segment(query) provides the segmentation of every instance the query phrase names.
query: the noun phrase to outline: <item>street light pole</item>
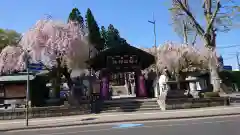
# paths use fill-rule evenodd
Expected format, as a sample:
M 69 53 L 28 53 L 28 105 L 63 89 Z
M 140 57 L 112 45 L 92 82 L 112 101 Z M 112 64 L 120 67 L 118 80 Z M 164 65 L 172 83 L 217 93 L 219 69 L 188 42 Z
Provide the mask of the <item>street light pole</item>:
M 240 53 L 238 51 L 236 54 L 237 62 L 238 69 L 240 72 L 240 68 L 239 55 Z
M 92 51 L 91 47 L 89 46 L 88 50 L 89 56 L 89 61 L 91 59 L 91 55 Z M 89 76 L 92 76 L 92 67 L 91 69 L 90 65 L 88 65 L 89 67 Z
M 151 21 L 147 21 L 152 24 L 153 24 L 154 27 L 153 31 L 154 29 L 154 41 L 155 55 L 155 66 L 156 70 L 155 68 L 157 76 L 158 79 L 158 74 L 157 61 L 158 57 L 157 59 L 157 49 L 156 36 L 156 21 L 153 13 L 153 20 Z
M 154 28 L 153 31 L 154 29 L 153 33 L 154 31 L 154 41 L 155 55 L 155 63 L 156 77 L 156 84 L 154 84 L 158 87 L 156 87 L 157 89 L 156 94 L 159 95 L 160 91 L 159 93 L 158 82 L 159 75 L 157 65 L 158 55 L 157 50 L 156 35 L 156 21 L 153 13 L 153 20 L 151 21 L 147 21 L 152 24 L 153 24 Z
M 30 83 L 29 79 L 30 81 L 29 72 L 29 55 L 27 51 L 25 55 L 26 55 L 25 58 L 26 56 L 25 61 L 27 73 L 27 83 L 26 98 L 26 109 L 25 107 L 26 111 L 26 115 L 25 113 L 26 116 L 26 118 L 25 125 L 28 126 L 29 124 L 28 114 L 29 112 L 29 81 Z

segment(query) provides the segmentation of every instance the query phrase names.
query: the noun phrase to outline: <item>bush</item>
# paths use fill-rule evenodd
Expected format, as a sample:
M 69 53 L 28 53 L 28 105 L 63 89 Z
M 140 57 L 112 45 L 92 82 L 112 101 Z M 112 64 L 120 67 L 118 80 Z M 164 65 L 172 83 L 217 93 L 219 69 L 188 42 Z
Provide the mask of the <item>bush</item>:
M 202 97 L 207 98 L 216 97 L 220 97 L 219 93 L 217 92 L 206 92 L 201 94 L 205 95 Z
M 221 80 L 222 78 L 223 83 L 229 87 L 233 86 L 232 85 L 232 83 L 236 83 L 239 88 L 240 86 L 240 71 L 222 71 L 219 73 Z

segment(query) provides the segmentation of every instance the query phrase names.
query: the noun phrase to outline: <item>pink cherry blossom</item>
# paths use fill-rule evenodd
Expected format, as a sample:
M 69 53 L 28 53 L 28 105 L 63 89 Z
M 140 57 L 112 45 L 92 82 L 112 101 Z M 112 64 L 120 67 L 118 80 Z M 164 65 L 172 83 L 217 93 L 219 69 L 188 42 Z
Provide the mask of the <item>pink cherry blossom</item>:
M 29 60 L 32 62 L 41 62 L 47 66 L 51 66 L 55 64 L 56 57 L 59 56 L 55 53 L 62 54 L 67 63 L 70 68 L 86 68 L 85 62 L 89 57 L 89 49 L 92 49 L 92 54 L 90 55 L 95 55 L 96 51 L 93 46 L 89 44 L 88 40 L 87 35 L 83 35 L 81 31 L 82 31 L 78 23 L 74 22 L 64 23 L 60 21 L 50 20 L 39 20 L 34 26 L 25 33 L 24 33 L 22 38 L 17 47 L 9 46 L 3 49 L 0 55 L 0 68 L 1 72 L 5 72 L 17 70 L 25 70 L 24 58 L 27 52 L 31 59 Z
M 157 57 L 157 67 L 159 71 L 162 71 L 166 66 L 170 72 L 189 71 L 203 70 L 207 70 L 208 68 L 208 62 L 210 55 L 210 53 L 207 48 L 203 47 L 196 47 L 188 45 L 169 42 L 157 47 L 157 51 L 154 47 L 152 48 L 143 48 L 141 49 L 152 54 L 156 57 Z M 215 51 L 214 54 L 215 58 L 217 58 Z M 153 64 L 150 68 L 154 68 Z
M 24 68 L 23 53 L 23 51 L 21 47 L 11 46 L 6 46 L 2 51 L 0 54 L 0 71 L 3 72 L 12 72 L 16 70 L 20 70 L 20 69 Z

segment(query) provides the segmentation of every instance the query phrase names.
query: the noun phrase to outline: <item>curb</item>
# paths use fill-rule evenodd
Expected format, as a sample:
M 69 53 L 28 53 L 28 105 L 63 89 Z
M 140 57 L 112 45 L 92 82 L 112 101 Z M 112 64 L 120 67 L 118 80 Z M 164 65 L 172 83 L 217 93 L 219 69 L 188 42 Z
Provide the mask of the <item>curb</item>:
M 240 112 L 236 112 L 238 113 L 221 114 L 217 114 L 197 116 L 188 116 L 174 117 L 158 118 L 152 118 L 136 119 L 123 120 L 107 121 L 91 122 L 82 123 L 74 124 L 59 125 L 55 126 L 54 125 L 38 126 L 33 126 L 16 128 L 8 129 L 0 129 L 0 132 L 4 132 L 13 131 L 22 130 L 39 129 L 44 129 L 60 127 L 78 126 L 85 125 L 96 125 L 109 123 L 109 124 L 113 123 L 128 122 L 132 122 L 145 121 L 149 121 L 164 120 L 168 120 L 183 119 L 200 118 L 205 118 L 221 116 L 231 116 L 240 115 Z

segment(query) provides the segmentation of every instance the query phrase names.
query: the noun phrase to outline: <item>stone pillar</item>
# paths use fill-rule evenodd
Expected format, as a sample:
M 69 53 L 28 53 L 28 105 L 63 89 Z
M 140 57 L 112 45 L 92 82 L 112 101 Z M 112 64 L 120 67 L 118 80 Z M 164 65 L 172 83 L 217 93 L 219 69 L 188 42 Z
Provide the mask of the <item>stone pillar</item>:
M 128 81 L 128 77 L 127 73 L 124 73 L 124 86 L 127 92 L 126 92 L 129 96 L 130 91 L 129 82 Z
M 156 97 L 157 98 L 160 94 L 160 90 L 159 86 L 158 79 L 156 79 L 153 86 L 154 90 L 154 97 Z
M 198 98 L 199 96 L 198 97 L 197 84 L 197 77 L 189 76 L 185 79 L 191 81 L 190 83 L 189 81 L 189 92 L 194 98 Z

